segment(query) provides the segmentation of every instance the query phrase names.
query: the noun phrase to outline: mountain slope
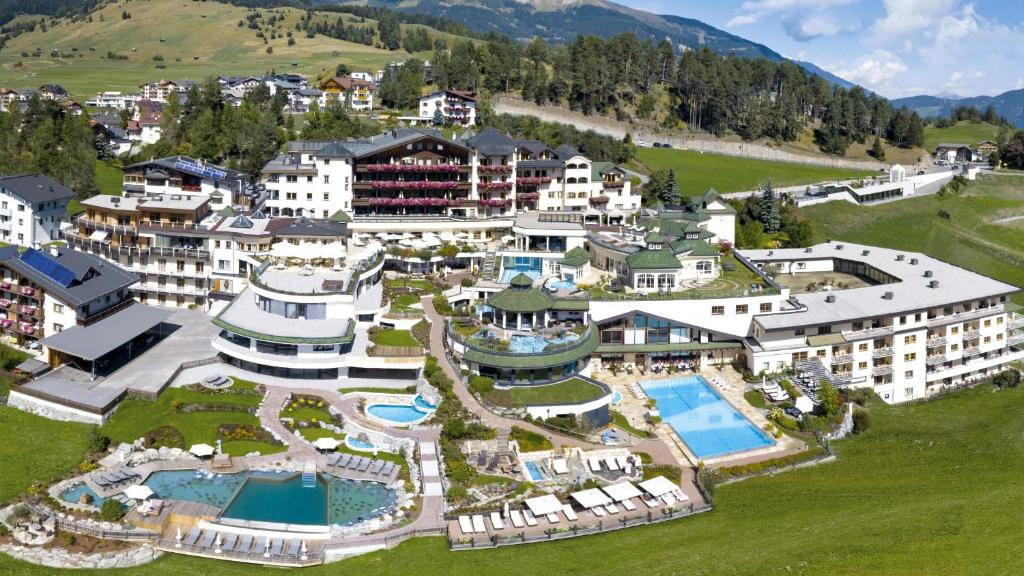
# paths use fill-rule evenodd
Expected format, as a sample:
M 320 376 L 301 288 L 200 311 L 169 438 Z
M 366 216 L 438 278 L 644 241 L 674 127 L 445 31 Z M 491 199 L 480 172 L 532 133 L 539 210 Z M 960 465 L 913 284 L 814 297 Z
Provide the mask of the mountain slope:
M 993 106 L 999 115 L 1004 117 L 1016 126 L 1024 126 L 1024 89 L 1010 91 L 994 96 L 979 96 L 963 98 L 948 98 L 924 95 L 897 99 L 891 102 L 896 107 L 906 106 L 924 116 L 948 116 L 957 106 L 973 106 L 982 111 L 989 106 Z
M 522 39 L 538 36 L 556 42 L 571 40 L 582 33 L 605 37 L 625 32 L 632 32 L 642 39 L 649 38 L 656 42 L 667 38 L 679 49 L 698 49 L 705 46 L 719 54 L 736 54 L 742 57 L 763 57 L 775 61 L 786 60 L 783 56 L 768 47 L 726 32 L 698 20 L 672 15 L 659 15 L 604 0 L 367 0 L 355 0 L 344 3 L 366 3 L 398 11 L 431 14 L 463 24 L 475 30 L 486 32 L 491 31 Z M 847 87 L 853 85 L 807 62 L 793 61 L 798 65 L 834 83 Z M 335 3 L 330 0 L 318 0 L 322 4 Z

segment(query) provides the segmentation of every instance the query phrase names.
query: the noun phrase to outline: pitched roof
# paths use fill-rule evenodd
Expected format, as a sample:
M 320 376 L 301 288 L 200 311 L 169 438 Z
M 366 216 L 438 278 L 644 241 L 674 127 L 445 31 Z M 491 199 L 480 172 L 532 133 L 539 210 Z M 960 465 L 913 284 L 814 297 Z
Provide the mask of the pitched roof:
M 467 145 L 485 155 L 511 155 L 515 153 L 517 143 L 508 136 L 493 128 L 488 127 L 476 135 L 465 140 Z
M 4 177 L 0 177 L 0 187 L 11 194 L 18 196 L 33 204 L 38 203 L 72 198 L 76 195 L 73 191 L 43 174 L 26 174 Z
M 27 277 L 60 300 L 72 306 L 77 306 L 136 283 L 139 278 L 133 273 L 128 271 L 97 256 L 64 247 L 59 247 L 57 257 L 53 257 L 50 253 L 31 249 L 19 254 L 16 246 L 9 246 L 0 249 L 0 261 Z M 60 274 L 68 276 L 57 279 L 52 272 L 48 274 L 42 268 L 50 270 L 61 270 Z
M 554 304 L 553 300 L 549 295 L 534 287 L 532 279 L 522 273 L 510 279 L 510 287 L 490 297 L 487 303 L 495 309 L 511 312 L 520 312 L 527 313 L 550 309 Z
M 676 269 L 681 268 L 681 264 L 671 252 L 667 250 L 648 250 L 644 249 L 633 253 L 627 256 L 627 263 L 632 270 L 653 269 Z
M 715 256 L 719 255 L 719 251 L 704 240 L 679 240 L 671 244 L 671 248 L 675 254 L 679 254 L 685 252 L 690 256 Z
M 268 230 L 279 236 L 348 236 L 347 223 L 323 219 L 312 219 L 304 217 L 294 219 L 280 218 L 273 219 L 267 226 Z
M 583 248 L 578 246 L 567 252 L 563 258 L 559 261 L 559 265 L 571 267 L 579 267 L 584 265 L 590 261 L 590 253 Z
M 555 152 L 558 157 L 564 160 L 576 156 L 583 156 L 576 148 L 571 145 L 567 144 L 562 144 L 555 149 Z

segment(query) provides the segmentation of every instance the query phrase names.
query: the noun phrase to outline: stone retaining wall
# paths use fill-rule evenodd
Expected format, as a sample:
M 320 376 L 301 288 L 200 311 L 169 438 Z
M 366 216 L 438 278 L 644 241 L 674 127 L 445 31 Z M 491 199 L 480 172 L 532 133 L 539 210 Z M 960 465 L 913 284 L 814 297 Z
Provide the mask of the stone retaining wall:
M 0 545 L 0 551 L 17 559 L 38 565 L 61 569 L 85 569 L 126 568 L 147 564 L 163 554 L 148 544 L 114 553 L 104 553 L 84 554 L 72 553 L 62 548 L 54 548 L 50 549 L 9 544 Z

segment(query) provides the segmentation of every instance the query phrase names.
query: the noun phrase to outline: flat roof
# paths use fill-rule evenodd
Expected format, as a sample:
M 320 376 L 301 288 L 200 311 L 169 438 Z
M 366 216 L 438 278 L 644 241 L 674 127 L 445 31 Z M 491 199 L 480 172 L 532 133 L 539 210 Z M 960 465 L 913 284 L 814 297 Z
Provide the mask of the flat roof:
M 755 315 L 755 321 L 767 330 L 781 329 L 811 325 L 830 324 L 917 311 L 963 302 L 988 298 L 1018 292 L 1020 288 L 919 253 L 836 241 L 832 241 L 805 248 L 762 250 L 739 250 L 741 254 L 754 263 L 772 263 L 840 259 L 865 264 L 899 280 L 891 283 L 826 292 L 807 293 L 792 296 L 806 309 L 779 314 Z M 825 301 L 828 296 L 834 296 L 834 302 Z
M 93 361 L 111 352 L 132 339 L 164 321 L 171 315 L 171 311 L 142 304 L 135 303 L 99 321 L 87 326 L 77 325 L 41 340 L 41 344 L 52 349 L 83 359 Z
M 287 318 L 281 315 L 263 311 L 256 303 L 255 292 L 248 288 L 240 293 L 213 321 L 215 325 L 240 335 L 272 342 L 301 344 L 334 343 L 342 343 L 351 341 L 353 337 L 353 320 L 344 318 L 312 319 Z
M 578 231 L 582 235 L 585 230 L 583 220 L 584 212 L 530 211 L 532 212 L 521 212 L 515 216 L 514 226 L 519 228 L 532 229 Z

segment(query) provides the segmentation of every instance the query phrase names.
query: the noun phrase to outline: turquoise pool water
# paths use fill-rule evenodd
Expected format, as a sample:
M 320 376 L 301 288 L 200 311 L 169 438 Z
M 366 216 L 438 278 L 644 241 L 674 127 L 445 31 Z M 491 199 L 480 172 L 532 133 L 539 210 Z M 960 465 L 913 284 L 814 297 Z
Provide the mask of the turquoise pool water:
M 558 281 L 554 281 L 549 283 L 549 287 L 558 290 L 567 290 L 574 291 L 577 289 L 574 281 L 570 280 L 562 280 Z
M 549 338 L 533 335 L 514 334 L 511 338 L 509 344 L 509 351 L 520 354 L 532 354 L 542 352 L 546 349 L 549 344 L 561 344 L 571 342 L 579 338 L 576 334 L 569 332 L 560 337 Z
M 709 458 L 771 445 L 773 441 L 724 399 L 701 376 L 684 376 L 663 380 L 641 382 L 641 386 L 649 397 L 655 400 L 663 420 L 670 425 L 696 455 L 701 458 Z
M 623 397 L 620 391 L 616 390 L 615 389 L 612 401 L 613 404 L 617 404 L 621 402 L 623 399 Z
M 520 274 L 520 273 L 525 274 L 533 280 L 535 281 L 541 278 L 543 272 L 539 269 L 535 269 L 524 267 L 515 267 L 511 268 L 504 268 L 498 282 L 508 284 L 512 278 Z
M 420 396 L 418 394 L 415 399 L 414 404 L 416 407 L 426 411 L 431 411 L 436 409 L 435 405 L 431 404 Z
M 244 520 L 315 525 L 337 524 L 350 525 L 383 514 L 395 506 L 397 497 L 393 490 L 381 484 L 346 480 L 319 474 L 316 486 L 304 487 L 299 473 L 246 472 L 208 476 L 188 471 L 159 471 L 153 473 L 144 483 L 154 490 L 156 498 L 184 500 L 209 504 L 223 509 L 222 517 Z
M 355 450 L 359 451 L 372 452 L 375 448 L 373 444 L 369 442 L 365 442 L 353 436 L 349 435 L 350 436 L 346 436 L 346 444 L 351 448 Z
M 367 413 L 377 418 L 393 422 L 399 424 L 409 424 L 417 421 L 427 416 L 427 413 L 420 410 L 415 406 L 411 404 L 400 405 L 390 404 L 372 404 L 366 408 Z
M 525 467 L 527 470 L 529 475 L 533 481 L 541 481 L 545 478 L 537 465 L 534 461 L 528 461 L 525 463 Z
M 87 485 L 83 483 L 74 486 L 64 491 L 60 495 L 60 499 L 70 503 L 80 504 L 80 498 L 82 494 L 89 494 L 93 499 L 91 503 L 92 506 L 101 507 L 105 500 L 98 495 Z

